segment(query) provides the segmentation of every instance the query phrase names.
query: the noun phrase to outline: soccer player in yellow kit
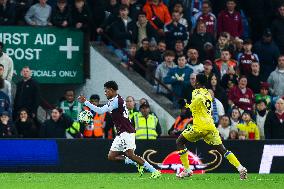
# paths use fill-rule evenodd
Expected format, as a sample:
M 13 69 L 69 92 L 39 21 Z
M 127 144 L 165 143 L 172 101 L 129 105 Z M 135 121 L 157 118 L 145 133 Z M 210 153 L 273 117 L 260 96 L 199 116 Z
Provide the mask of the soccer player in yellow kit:
M 227 150 L 223 145 L 218 131 L 215 126 L 211 113 L 211 108 L 212 98 L 209 92 L 205 87 L 207 81 L 206 76 L 202 74 L 198 74 L 196 77 L 196 84 L 195 89 L 192 93 L 192 100 L 190 105 L 187 103 L 185 107 L 190 109 L 192 113 L 193 117 L 193 124 L 183 131 L 176 141 L 181 161 L 185 169 L 177 175 L 181 178 L 192 176 L 193 172 L 190 168 L 188 157 L 188 151 L 185 144 L 189 142 L 195 142 L 201 139 L 203 139 L 206 143 L 210 145 L 226 158 L 232 165 L 236 167 L 240 174 L 240 179 L 247 179 L 247 169 L 243 166 L 241 164 L 236 157 L 232 152 Z

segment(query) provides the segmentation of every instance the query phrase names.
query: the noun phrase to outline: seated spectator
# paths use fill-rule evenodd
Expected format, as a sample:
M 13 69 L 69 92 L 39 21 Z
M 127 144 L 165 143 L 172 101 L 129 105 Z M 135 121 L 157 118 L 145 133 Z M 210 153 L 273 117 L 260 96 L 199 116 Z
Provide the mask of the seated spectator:
M 174 123 L 170 129 L 168 130 L 168 134 L 173 137 L 177 137 L 186 129 L 188 125 L 192 123 L 192 117 L 189 109 L 185 108 L 185 104 L 186 102 L 185 100 L 181 100 L 179 104 L 180 106 L 180 115 L 176 118 Z
M 236 73 L 235 67 L 231 66 L 229 66 L 227 70 L 226 74 L 223 75 L 221 82 L 222 87 L 225 89 L 226 93 L 226 95 L 229 91 L 231 89 L 238 84 L 238 75 Z
M 233 107 L 231 111 L 230 118 L 231 125 L 231 129 L 236 130 L 237 130 L 236 125 L 240 123 L 241 117 L 241 113 L 239 109 L 235 107 Z
M 271 106 L 271 102 L 272 100 L 270 95 L 268 95 L 269 91 L 269 83 L 265 82 L 261 82 L 260 87 L 260 92 L 259 94 L 255 94 L 255 101 L 265 100 L 264 101 L 266 102 L 266 106 L 267 106 L 269 110 Z
M 215 98 L 213 90 L 209 89 L 208 91 L 209 91 L 212 97 L 212 102 L 211 109 L 212 115 L 214 122 L 215 125 L 217 125 L 221 116 L 223 116 L 225 113 L 223 105 L 217 98 Z
M 215 41 L 214 36 L 206 31 L 206 26 L 205 22 L 199 21 L 197 24 L 196 30 L 193 33 L 190 37 L 189 43 L 189 47 L 192 48 L 194 48 L 199 52 L 201 61 L 204 61 L 206 58 L 206 45 L 212 45 L 212 49 L 213 51 L 213 46 L 215 43 Z
M 75 95 L 75 91 L 72 89 L 67 89 L 64 96 L 65 98 L 65 100 L 60 103 L 60 108 L 62 109 L 63 113 L 70 117 L 73 121 L 79 120 L 78 119 L 78 115 L 83 109 L 83 107 L 81 103 L 76 100 Z
M 195 88 L 196 84 L 196 75 L 198 74 L 192 73 L 190 76 L 190 80 L 188 84 L 184 85 L 183 90 L 182 88 L 183 99 L 185 99 L 188 101 L 186 102 L 191 102 L 192 97 L 192 93 Z
M 260 64 L 257 62 L 252 62 L 251 67 L 251 71 L 247 77 L 248 81 L 248 86 L 255 94 L 260 92 L 260 86 L 262 81 L 264 81 L 260 73 Z
M 1 0 L 0 3 L 0 25 L 14 25 L 15 23 L 15 17 L 16 11 L 14 2 L 10 0 Z
M 231 54 L 229 50 L 230 49 L 223 49 L 221 53 L 221 57 L 220 59 L 216 59 L 215 62 L 216 65 L 220 73 L 221 77 L 222 78 L 224 74 L 226 74 L 228 67 L 232 66 L 235 67 L 237 66 L 237 61 L 236 61 L 232 59 L 231 58 Z
M 182 92 L 183 86 L 187 84 L 189 81 L 190 74 L 194 71 L 190 68 L 186 66 L 186 58 L 183 54 L 182 56 L 178 57 L 178 67 L 177 67 L 170 69 L 170 70 L 167 75 L 164 79 L 164 83 L 167 84 L 171 84 L 173 90 L 176 95 L 176 96 L 173 97 L 174 106 L 177 107 L 178 98 L 180 98 L 183 96 Z
M 215 58 L 218 59 L 221 57 L 221 53 L 223 49 L 230 49 L 230 42 L 228 36 L 229 35 L 225 32 L 224 32 L 219 35 L 217 43 L 215 47 Z
M 39 3 L 37 3 L 31 6 L 25 16 L 25 20 L 27 23 L 28 24 L 32 26 L 47 26 L 49 23 L 49 19 L 51 15 L 51 10 L 52 12 L 51 5 L 50 7 L 47 3 L 47 0 L 39 0 Z
M 176 66 L 173 60 L 175 59 L 175 53 L 172 51 L 166 51 L 164 55 L 164 61 L 160 64 L 158 66 L 155 73 L 155 77 L 161 81 L 163 82 L 164 79 L 167 75 L 170 69 L 176 67 Z M 157 92 L 160 93 L 167 95 L 169 95 L 169 91 L 167 90 L 156 81 L 155 82 L 155 83 L 157 87 Z M 170 89 L 171 89 L 171 85 L 169 84 L 166 86 Z
M 245 75 L 248 76 L 251 72 L 251 66 L 252 62 L 259 62 L 259 60 L 257 54 L 253 53 L 252 52 L 252 42 L 250 39 L 246 39 L 243 44 L 244 52 L 240 53 L 237 60 L 239 65 L 238 65 L 240 72 L 241 75 Z
M 278 59 L 278 65 L 276 69 L 269 75 L 269 77 L 267 81 L 270 85 L 270 93 L 272 96 L 276 96 L 280 97 L 284 95 L 284 60 L 284 55 L 280 55 Z
M 166 42 L 169 49 L 174 49 L 175 43 L 178 40 L 184 41 L 182 42 L 185 43 L 187 42 L 188 35 L 187 30 L 185 26 L 179 23 L 180 17 L 180 13 L 178 12 L 173 12 L 172 15 L 172 22 L 171 22 L 166 25 L 165 26 L 165 30 L 164 28 Z
M 247 110 L 251 111 L 253 110 L 254 100 L 254 94 L 251 89 L 247 88 L 247 78 L 244 76 L 239 77 L 238 86 L 234 86 L 229 92 L 228 94 L 229 104 L 231 107 L 236 106 L 241 109 L 243 110 Z
M 10 117 L 11 115 L 12 117 L 12 112 L 10 100 L 7 94 L 6 94 L 2 91 L 0 91 L 0 116 L 2 112 L 8 112 Z
M 13 61 L 7 54 L 3 52 L 4 48 L 4 44 L 0 41 L 0 64 L 2 64 L 4 68 L 2 75 L 1 75 L 3 79 L 8 80 L 10 83 L 12 80 L 12 79 L 14 71 L 14 65 Z
M 240 130 L 238 133 L 238 140 L 247 140 L 248 139 L 247 132 L 243 130 Z
M 228 140 L 238 140 L 238 131 L 234 130 L 232 130 L 229 132 L 229 136 Z
M 184 43 L 182 42 L 184 41 L 178 40 L 175 42 L 175 46 L 174 50 L 176 55 L 176 59 L 174 60 L 177 60 L 178 57 L 184 55 L 185 47 Z M 178 61 L 174 61 L 176 62 Z
M 204 69 L 203 73 L 206 77 L 207 79 L 207 83 L 206 88 L 209 88 L 210 86 L 211 78 L 213 74 L 218 75 L 219 75 L 219 73 L 215 65 L 212 64 L 212 61 L 208 60 L 205 60 L 203 63 Z
M 3 91 L 9 98 L 11 104 L 12 102 L 11 88 L 11 84 L 8 80 L 4 79 L 3 80 L 4 67 L 1 63 L 0 66 L 0 90 Z
M 75 5 L 73 9 L 72 8 L 71 17 L 72 22 L 71 26 L 77 29 L 79 29 L 84 32 L 87 33 L 89 32 L 92 26 L 91 15 L 91 14 L 88 9 L 87 5 L 85 2 L 85 0 L 75 0 Z
M 69 27 L 71 24 L 71 14 L 70 9 L 68 5 L 66 0 L 57 0 L 57 4 L 56 6 L 52 11 L 51 18 L 51 22 L 53 26 L 55 26 L 63 28 Z
M 154 39 L 157 41 L 158 39 L 157 32 L 149 22 L 146 17 L 146 13 L 142 11 L 138 13 L 138 20 L 134 26 L 133 36 L 134 40 L 134 42 L 138 44 L 139 47 L 143 46 L 142 45 L 142 40 L 146 38 L 150 39 L 150 40 Z
M 145 77 L 146 75 L 146 66 L 147 66 L 146 64 L 148 60 L 149 55 L 150 57 L 149 42 L 150 44 L 149 39 L 146 38 L 142 40 L 142 45 L 138 50 L 136 54 L 136 57 L 135 57 L 140 65 L 140 66 L 138 64 L 134 64 L 134 70 L 139 73 L 142 77 Z M 144 66 L 144 69 L 140 67 L 142 66 Z
M 32 118 L 30 118 L 28 111 L 28 110 L 23 108 L 19 111 L 18 116 L 15 122 L 15 127 L 16 127 L 18 132 L 18 136 L 22 138 L 37 138 L 39 133 L 39 129 L 37 125 Z
M 226 92 L 221 86 L 219 82 L 219 81 L 218 77 L 214 74 L 213 74 L 210 79 L 210 85 L 209 83 L 210 87 L 209 88 L 213 91 L 215 98 L 217 98 L 222 104 L 223 108 L 224 108 L 226 112 L 228 108 L 228 101 Z
M 261 99 L 257 101 L 256 102 L 256 122 L 260 132 L 260 139 L 265 139 L 264 128 L 264 124 L 267 116 L 269 112 L 268 110 L 266 101 L 262 99 Z
M 198 53 L 197 49 L 191 48 L 189 50 L 188 48 L 187 55 L 188 59 L 187 60 L 188 66 L 192 69 L 195 74 L 198 74 L 204 71 L 204 67 L 202 63 L 199 60 L 199 51 Z
M 135 21 L 136 23 L 138 16 L 139 12 L 141 12 L 143 8 L 144 3 L 139 2 L 139 0 L 122 0 L 120 1 L 121 5 L 125 5 L 129 7 L 129 15 L 133 21 Z
M 157 44 L 154 40 L 149 43 L 149 54 L 147 58 L 148 59 L 146 63 L 146 77 L 145 77 L 147 81 L 149 81 L 153 86 L 154 84 L 154 77 L 157 66 L 161 63 L 159 62 L 160 58 L 160 54 L 158 50 L 157 49 Z
M 5 111 L 1 113 L 0 120 L 0 138 L 12 138 L 17 137 L 17 132 L 16 128 L 15 128 L 10 120 L 10 113 Z
M 279 98 L 276 102 L 275 107 L 275 111 L 270 111 L 267 116 L 264 124 L 264 128 L 265 138 L 268 139 L 284 139 L 284 100 L 283 98 Z
M 164 31 L 163 30 L 165 25 L 171 22 L 171 17 L 169 11 L 167 7 L 163 2 L 162 0 L 147 0 L 143 8 L 144 12 L 146 13 L 147 19 L 157 31 L 160 37 L 164 35 Z
M 179 23 L 185 26 L 189 32 L 191 26 L 187 23 L 189 23 L 188 20 L 187 14 L 186 14 L 182 3 L 180 2 L 176 2 L 173 7 L 172 13 L 173 12 L 179 12 L 180 14 L 181 19 L 180 17 L 179 22 Z
M 235 54 L 234 59 L 236 59 L 237 61 L 238 57 L 239 54 L 244 52 L 243 45 L 244 40 L 243 42 L 243 40 L 239 38 L 235 38 L 234 42 L 235 50 Z
M 130 70 L 133 70 L 134 67 L 137 66 L 137 60 L 135 59 L 137 51 L 137 45 L 133 43 L 132 43 L 129 48 L 130 49 L 126 49 L 128 50 L 128 54 L 127 59 L 126 61 L 122 61 L 122 66 Z
M 237 10 L 236 12 L 236 5 L 237 5 L 235 0 L 228 0 L 226 3 L 226 10 L 224 10 L 219 13 L 217 22 L 218 34 L 222 33 L 223 32 L 228 32 L 231 36 L 235 38 L 236 37 L 241 38 L 243 34 L 243 27 L 241 15 Z
M 164 53 L 166 52 L 167 48 L 165 41 L 161 40 L 158 42 L 158 50 L 160 54 L 159 56 L 160 58 L 159 62 L 162 62 L 164 59 Z
M 51 113 L 51 115 L 50 119 L 46 120 L 43 124 L 40 131 L 40 137 L 43 138 L 66 138 L 66 129 L 67 129 L 72 126 L 73 121 L 72 120 L 69 116 L 63 114 L 63 113 L 62 109 L 58 108 L 54 108 Z
M 242 123 L 237 124 L 237 126 L 236 127 L 240 130 L 238 131 L 242 131 L 246 132 L 246 135 L 248 139 L 255 140 L 259 140 L 260 138 L 259 130 L 256 124 L 257 123 L 254 123 L 252 119 L 252 115 L 251 111 L 244 111 L 242 115 Z
M 277 66 L 278 60 L 280 53 L 279 49 L 275 43 L 272 38 L 272 34 L 270 29 L 266 29 L 263 34 L 262 39 L 256 42 L 253 47 L 253 52 L 254 52 L 259 56 L 259 60 L 261 71 L 260 69 L 260 74 L 263 78 L 263 81 L 266 81 L 270 74 L 270 73 L 274 71 Z
M 153 140 L 157 139 L 157 137 L 159 137 L 161 133 L 161 127 L 158 118 L 154 115 L 150 113 L 150 107 L 149 103 L 145 102 L 146 103 L 141 104 L 139 110 L 140 108 L 140 112 L 133 117 L 132 122 L 134 123 L 136 131 L 136 139 Z
M 230 120 L 229 116 L 225 115 L 223 115 L 222 117 L 221 115 L 221 119 L 220 117 L 218 128 L 217 128 L 221 136 L 224 140 L 227 140 L 229 138 L 231 129 Z
M 211 34 L 212 36 L 216 36 L 216 34 L 217 20 L 215 16 L 211 11 L 212 11 L 212 7 L 210 1 L 203 1 L 202 4 L 202 11 L 194 15 L 194 16 L 192 19 L 192 28 L 195 29 L 197 24 L 197 23 L 201 21 L 206 24 L 206 32 Z
M 15 20 L 17 25 L 25 25 L 26 21 L 25 23 L 25 16 L 28 10 L 31 6 L 33 2 L 33 0 L 16 0 L 14 1 L 15 5 Z
M 130 96 L 129 95 L 126 99 L 126 106 L 128 110 L 129 119 L 132 120 L 134 116 L 135 115 L 139 112 L 138 111 L 135 106 L 135 101 L 134 97 Z

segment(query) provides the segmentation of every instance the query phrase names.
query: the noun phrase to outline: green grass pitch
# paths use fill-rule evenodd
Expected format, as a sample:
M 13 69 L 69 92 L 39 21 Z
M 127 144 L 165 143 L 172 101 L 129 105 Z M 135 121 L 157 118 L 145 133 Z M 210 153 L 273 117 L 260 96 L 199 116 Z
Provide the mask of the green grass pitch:
M 284 189 L 284 174 L 271 174 L 267 175 L 249 174 L 249 178 L 247 180 L 241 181 L 238 174 L 212 174 L 194 175 L 193 177 L 184 179 L 178 179 L 172 174 L 163 174 L 161 178 L 157 179 L 149 179 L 150 174 L 145 174 L 141 177 L 133 173 L 125 174 L 127 173 L 70 173 L 14 173 L 0 173 L 0 188 L 7 189 L 71 189 L 75 188 L 84 189 L 142 189 L 186 189 L 184 188 L 193 189 L 280 189 Z

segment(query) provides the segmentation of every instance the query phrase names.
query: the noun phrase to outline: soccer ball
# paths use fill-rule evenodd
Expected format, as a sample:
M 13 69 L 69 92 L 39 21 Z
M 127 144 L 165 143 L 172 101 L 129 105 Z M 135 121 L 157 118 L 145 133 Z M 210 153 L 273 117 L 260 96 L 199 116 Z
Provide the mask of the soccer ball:
M 78 117 L 79 121 L 80 122 L 85 123 L 89 123 L 91 122 L 93 118 L 93 114 L 88 110 L 84 110 L 80 112 Z

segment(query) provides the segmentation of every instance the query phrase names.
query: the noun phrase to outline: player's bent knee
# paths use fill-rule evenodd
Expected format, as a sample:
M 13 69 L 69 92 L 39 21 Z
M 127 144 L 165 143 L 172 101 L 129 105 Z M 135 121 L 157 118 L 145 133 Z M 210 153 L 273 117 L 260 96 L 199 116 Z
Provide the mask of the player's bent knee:
M 111 154 L 108 154 L 108 160 L 113 161 L 115 161 L 115 156 Z

